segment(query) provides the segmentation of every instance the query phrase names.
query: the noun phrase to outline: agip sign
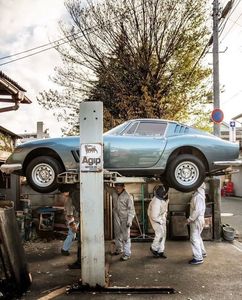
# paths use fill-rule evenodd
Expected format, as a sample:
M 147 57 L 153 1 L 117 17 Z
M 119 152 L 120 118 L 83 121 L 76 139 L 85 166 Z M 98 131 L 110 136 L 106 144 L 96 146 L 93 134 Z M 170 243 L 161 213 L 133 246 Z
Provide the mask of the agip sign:
M 81 155 L 80 166 L 81 172 L 101 172 L 103 168 L 102 149 L 102 145 L 98 143 L 90 143 L 86 144 L 81 144 Z

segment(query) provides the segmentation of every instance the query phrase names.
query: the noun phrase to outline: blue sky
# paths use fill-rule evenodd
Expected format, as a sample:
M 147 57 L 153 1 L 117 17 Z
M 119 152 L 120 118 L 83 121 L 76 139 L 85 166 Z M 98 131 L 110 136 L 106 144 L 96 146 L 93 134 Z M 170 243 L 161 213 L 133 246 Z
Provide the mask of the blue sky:
M 22 51 L 47 43 L 51 40 L 55 40 L 59 38 L 58 25 L 58 21 L 65 16 L 66 11 L 62 0 L 0 0 L 1 17 L 0 20 L 0 29 L 4 28 L 0 33 L 1 45 L 5 45 L 0 50 L 0 57 Z M 60 59 L 56 50 L 50 50 L 40 54 L 6 65 L 0 66 L 1 70 L 27 90 L 27 96 L 34 102 L 30 105 L 22 105 L 18 111 L 3 113 L 1 115 L 1 126 L 2 126 L 16 133 L 29 132 L 36 132 L 36 121 L 43 121 L 45 129 L 49 128 L 51 136 L 59 136 L 61 126 L 49 111 L 45 110 L 37 104 L 36 97 L 42 90 L 52 88 L 53 84 L 48 77 L 54 74 L 54 67 L 60 63 Z M 236 8 L 227 20 L 226 25 L 220 37 L 220 51 L 227 49 L 224 53 L 220 53 L 220 85 L 224 91 L 220 96 L 220 106 L 224 113 L 225 120 L 228 121 L 238 114 L 242 112 L 242 78 L 241 74 L 242 70 L 242 0 L 235 0 L 234 5 Z M 208 53 L 206 59 L 210 63 L 212 63 L 212 54 Z M 222 0 L 220 4 L 225 5 L 228 1 Z M 6 60 L 0 60 L 3 64 Z

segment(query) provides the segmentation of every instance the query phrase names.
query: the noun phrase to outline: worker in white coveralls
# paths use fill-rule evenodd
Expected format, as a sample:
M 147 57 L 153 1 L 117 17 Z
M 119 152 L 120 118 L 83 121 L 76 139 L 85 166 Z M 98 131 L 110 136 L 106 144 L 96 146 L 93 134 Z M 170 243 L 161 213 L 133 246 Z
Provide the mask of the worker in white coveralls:
M 135 212 L 133 200 L 129 193 L 125 189 L 124 183 L 115 183 L 114 187 L 105 186 L 105 189 L 109 192 L 112 197 L 113 209 L 114 235 L 115 241 L 115 245 L 116 249 L 114 253 L 116 255 L 122 254 L 121 260 L 126 261 L 131 257 L 131 245 L 130 232 L 130 228 L 132 224 L 132 221 L 135 215 Z
M 154 192 L 154 196 L 150 202 L 148 208 L 148 214 L 150 222 L 155 233 L 155 236 L 151 246 L 150 249 L 154 256 L 160 258 L 167 258 L 165 254 L 164 255 L 166 236 L 166 225 L 168 206 L 169 201 L 168 196 L 168 188 L 162 185 L 156 187 Z
M 201 235 L 205 222 L 204 217 L 206 205 L 205 202 L 205 189 L 206 187 L 204 182 L 194 193 L 191 200 L 190 207 L 190 215 L 188 219 L 187 218 L 187 222 L 190 226 L 190 238 L 192 249 L 193 255 L 193 259 L 189 261 L 189 263 L 195 265 L 204 263 L 203 262 L 203 258 L 207 256 L 203 241 Z

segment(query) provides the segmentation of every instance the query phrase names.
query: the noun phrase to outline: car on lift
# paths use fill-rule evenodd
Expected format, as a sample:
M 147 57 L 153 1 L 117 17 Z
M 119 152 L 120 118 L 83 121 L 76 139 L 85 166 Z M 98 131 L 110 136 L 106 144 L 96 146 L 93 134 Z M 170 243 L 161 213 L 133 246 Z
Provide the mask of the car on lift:
M 239 145 L 222 139 L 211 134 L 175 121 L 159 119 L 136 119 L 127 121 L 103 134 L 104 148 L 103 155 L 104 169 L 113 172 L 117 172 L 123 176 L 129 176 L 159 178 L 167 183 L 170 187 L 183 192 L 190 192 L 200 186 L 207 176 L 212 176 L 220 173 L 228 167 L 240 163 L 237 159 L 239 155 Z M 11 172 L 26 177 L 29 184 L 35 191 L 42 193 L 53 192 L 57 187 L 57 175 L 64 172 L 79 172 L 80 168 L 80 136 L 73 137 L 53 138 L 38 140 L 33 140 L 17 146 L 12 154 L 1 168 L 3 172 Z M 95 151 L 91 149 L 87 147 L 86 151 Z

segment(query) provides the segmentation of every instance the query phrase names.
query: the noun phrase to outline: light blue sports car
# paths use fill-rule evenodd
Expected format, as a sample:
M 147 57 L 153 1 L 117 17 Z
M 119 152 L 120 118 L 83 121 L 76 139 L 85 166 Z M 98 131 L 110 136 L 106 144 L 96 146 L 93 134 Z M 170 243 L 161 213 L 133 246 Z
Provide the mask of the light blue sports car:
M 109 171 L 114 171 L 119 173 L 124 176 L 152 177 L 159 178 L 164 181 L 171 187 L 183 192 L 188 192 L 196 189 L 204 180 L 206 176 L 210 176 L 218 174 L 229 166 L 237 163 L 236 159 L 239 157 L 239 145 L 221 139 L 213 135 L 177 122 L 159 119 L 136 119 L 127 121 L 104 134 L 104 168 Z M 57 175 L 63 172 L 75 171 L 79 172 L 79 159 L 80 137 L 74 137 L 54 138 L 39 140 L 34 140 L 23 144 L 17 147 L 1 168 L 2 172 L 12 172 L 26 177 L 29 184 L 34 190 L 42 193 L 53 192 L 57 187 Z

